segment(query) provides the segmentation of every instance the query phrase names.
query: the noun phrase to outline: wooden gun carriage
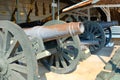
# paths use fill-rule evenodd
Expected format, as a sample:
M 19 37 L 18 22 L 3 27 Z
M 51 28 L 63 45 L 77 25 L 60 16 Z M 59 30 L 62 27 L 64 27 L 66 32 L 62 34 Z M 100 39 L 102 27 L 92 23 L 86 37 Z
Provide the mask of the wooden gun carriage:
M 22 29 L 17 25 L 9 21 L 0 21 L 0 79 L 3 80 L 38 80 L 39 76 L 38 71 L 38 63 L 40 59 L 51 71 L 59 73 L 67 73 L 73 71 L 76 67 L 80 59 L 81 54 L 83 54 L 83 53 L 80 47 L 81 44 L 79 39 L 78 34 L 79 34 L 83 33 L 84 29 L 84 26 L 79 22 L 73 23 L 75 22 L 70 23 L 66 23 L 62 21 L 60 21 L 54 20 L 56 21 L 49 22 L 42 26 L 37 26 L 32 28 Z
M 9 21 L 0 21 L 0 58 L 0 76 L 1 80 L 6 80 L 4 79 L 11 80 L 17 80 L 17 77 L 19 77 L 19 80 L 38 80 L 39 75 L 38 72 L 38 64 L 40 60 L 49 70 L 50 70 L 57 73 L 68 73 L 74 70 L 76 67 L 81 57 L 82 58 L 84 54 L 84 53 L 81 48 L 81 45 L 86 45 L 93 46 L 98 45 L 102 43 L 105 43 L 105 36 L 102 28 L 99 28 L 97 23 L 94 23 L 94 25 L 90 25 L 92 24 L 89 22 L 84 23 L 85 27 L 85 31 L 84 32 L 84 27 L 82 23 L 78 22 L 65 23 L 64 21 L 53 20 L 46 23 L 42 26 L 38 26 L 31 28 L 24 28 L 22 29 L 17 25 Z M 88 29 L 90 37 L 89 39 L 89 36 L 86 36 L 86 32 Z M 93 26 L 91 27 L 87 27 L 86 29 L 86 26 Z M 90 34 L 94 32 L 96 33 L 94 34 Z M 97 50 L 96 48 L 94 51 Z M 103 46 L 105 45 L 103 44 L 102 44 Z M 100 49 L 100 47 L 97 48 Z M 92 30 L 91 32 L 89 31 Z

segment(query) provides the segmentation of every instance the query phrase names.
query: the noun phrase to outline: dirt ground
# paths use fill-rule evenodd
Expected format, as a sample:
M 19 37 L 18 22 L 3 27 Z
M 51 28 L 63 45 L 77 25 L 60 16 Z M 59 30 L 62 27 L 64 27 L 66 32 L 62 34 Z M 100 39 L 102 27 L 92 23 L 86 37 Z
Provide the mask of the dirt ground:
M 46 69 L 40 64 L 39 65 L 40 68 L 39 73 L 41 77 L 41 80 L 95 80 L 96 76 L 97 76 L 97 73 L 98 75 L 100 71 L 103 70 L 103 69 L 105 65 L 110 59 L 114 54 L 115 52 L 119 47 L 120 46 L 115 46 L 113 47 L 106 47 L 104 48 L 96 54 L 94 55 L 92 55 L 85 60 L 79 63 L 79 65 L 78 65 L 76 70 L 74 72 L 67 74 L 58 74 L 51 72 L 50 72 Z

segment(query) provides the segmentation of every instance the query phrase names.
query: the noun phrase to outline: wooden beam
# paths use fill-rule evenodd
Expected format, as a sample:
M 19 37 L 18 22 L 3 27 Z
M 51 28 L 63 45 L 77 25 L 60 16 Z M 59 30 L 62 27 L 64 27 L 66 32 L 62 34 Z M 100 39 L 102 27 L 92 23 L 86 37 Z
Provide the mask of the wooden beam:
M 80 2 L 76 4 L 66 8 L 61 11 L 64 12 L 74 9 L 88 5 L 92 3 L 94 1 L 92 0 L 87 0 Z

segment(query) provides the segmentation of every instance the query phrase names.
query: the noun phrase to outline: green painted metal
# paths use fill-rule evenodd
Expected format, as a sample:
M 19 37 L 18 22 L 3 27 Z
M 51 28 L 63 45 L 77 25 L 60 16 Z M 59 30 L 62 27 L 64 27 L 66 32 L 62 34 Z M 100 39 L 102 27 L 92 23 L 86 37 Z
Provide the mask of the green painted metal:
M 1 36 L 0 39 L 2 43 L 0 43 L 1 48 L 0 49 L 0 80 L 38 80 L 38 75 L 37 71 L 38 71 L 37 65 L 37 61 L 33 52 L 32 45 L 29 41 L 29 40 L 22 29 L 20 27 L 13 23 L 9 21 L 0 21 L 0 32 Z M 19 60 L 23 59 L 25 60 L 24 62 L 26 63 L 23 63 Z M 24 77 L 23 75 L 24 73 Z

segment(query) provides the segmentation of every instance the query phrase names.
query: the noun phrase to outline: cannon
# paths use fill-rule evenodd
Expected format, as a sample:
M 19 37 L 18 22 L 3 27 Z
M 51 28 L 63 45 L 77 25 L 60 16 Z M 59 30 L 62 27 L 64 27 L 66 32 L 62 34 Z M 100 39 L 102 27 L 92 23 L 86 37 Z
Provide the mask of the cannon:
M 116 21 L 107 22 L 101 21 L 84 21 L 83 24 L 84 22 L 85 30 L 83 34 L 80 34 L 80 37 L 81 41 L 88 40 L 89 41 L 93 41 L 93 42 L 97 41 L 97 44 L 91 45 L 88 46 L 92 54 L 97 53 L 100 49 L 101 51 L 101 47 L 102 48 L 110 42 L 112 34 L 111 31 L 110 27 L 114 25 L 118 25 L 118 22 Z
M 102 48 L 110 42 L 112 34 L 111 33 L 111 28 L 109 27 L 116 25 L 118 25 L 118 21 L 111 21 L 107 22 L 103 21 L 89 21 L 83 17 L 76 17 L 72 15 L 66 15 L 63 17 L 63 21 L 64 20 L 67 22 L 75 21 L 74 22 L 78 21 L 82 21 L 85 27 L 85 29 L 84 33 L 79 35 L 81 42 L 84 41 L 86 41 L 90 44 L 91 44 L 91 42 L 94 44 L 90 45 L 88 45 L 88 46 L 90 50 L 91 53 L 94 54 L 98 52 Z
M 103 29 L 99 23 L 95 21 L 88 21 L 83 17 L 79 17 L 79 19 L 78 19 L 74 16 L 71 15 L 71 16 L 66 17 L 65 20 L 66 22 L 77 21 L 82 21 L 85 27 L 85 29 L 84 33 L 80 34 L 79 37 L 82 43 L 82 41 L 86 41 L 91 45 L 87 45 L 91 53 L 94 54 L 98 52 L 100 50 L 102 49 L 100 48 L 103 48 L 105 44 L 105 40 L 106 42 L 105 37 L 104 30 Z M 91 43 L 92 41 L 92 45 Z
M 67 73 L 73 71 L 76 67 L 80 59 L 81 54 L 83 53 L 80 46 L 81 45 L 80 42 L 78 35 L 79 34 L 83 33 L 84 30 L 84 26 L 79 22 L 66 23 L 62 21 L 57 21 L 56 19 L 55 21 L 49 22 L 42 26 L 43 27 L 38 26 L 31 28 L 26 28 L 22 29 L 17 25 L 16 24 L 9 21 L 0 21 L 0 79 L 3 80 L 38 80 L 39 75 L 38 72 L 38 64 L 39 60 L 40 60 L 48 66 L 51 71 L 59 73 Z M 49 26 L 46 25 L 50 24 L 49 25 Z

